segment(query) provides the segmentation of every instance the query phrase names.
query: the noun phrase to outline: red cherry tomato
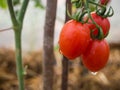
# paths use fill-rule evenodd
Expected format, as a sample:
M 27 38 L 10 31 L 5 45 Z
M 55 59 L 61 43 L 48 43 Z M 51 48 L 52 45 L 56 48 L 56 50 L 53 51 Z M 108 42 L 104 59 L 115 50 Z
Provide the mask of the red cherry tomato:
M 109 32 L 110 27 L 110 23 L 108 19 L 106 18 L 104 18 L 100 16 L 95 13 L 91 13 L 91 15 L 95 22 L 102 28 L 104 36 L 106 36 Z M 97 34 L 98 36 L 98 30 L 96 26 L 95 27 L 95 23 L 94 25 L 90 19 L 87 24 L 90 29 L 90 30 L 94 30 L 93 34 L 96 36 Z
M 110 2 L 112 1 L 110 0 L 100 0 L 100 4 L 105 5 L 106 5 Z
M 97 40 L 92 40 L 94 41 L 91 40 L 86 51 L 82 56 L 82 61 L 86 68 L 88 68 L 90 71 L 95 72 L 96 72 L 103 68 L 106 64 L 108 60 L 109 56 L 109 52 L 110 52 L 108 43 L 104 40 L 99 41 Z
M 71 20 L 69 21 L 64 25 L 60 34 L 59 41 L 59 45 L 61 53 L 65 56 L 70 59 L 74 59 L 82 54 L 85 50 L 89 43 L 90 39 L 90 31 L 89 29 L 86 25 L 81 23 L 74 20 Z

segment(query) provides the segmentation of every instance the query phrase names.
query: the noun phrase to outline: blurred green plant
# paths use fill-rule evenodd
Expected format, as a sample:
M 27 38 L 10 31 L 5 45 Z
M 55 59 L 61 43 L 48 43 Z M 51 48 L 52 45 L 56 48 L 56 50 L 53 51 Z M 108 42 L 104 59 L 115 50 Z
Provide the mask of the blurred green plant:
M 13 0 L 13 4 L 14 6 L 20 4 L 20 0 Z
M 91 6 L 89 6 L 91 11 L 95 11 L 96 8 L 97 7 L 92 4 L 89 5 Z M 96 2 L 100 1 L 98 0 L 92 0 L 90 1 Z
M 77 4 L 78 7 L 79 7 L 80 4 L 78 4 L 80 3 L 79 0 L 71 0 L 71 2 L 78 1 L 78 2 L 79 3 L 74 4 L 72 4 L 72 12 L 74 13 L 76 10 L 76 5 Z M 89 4 L 89 7 L 91 11 L 95 11 L 96 7 L 95 5 L 91 4 Z M 99 2 L 99 0 L 89 0 L 96 3 L 97 2 Z M 83 2 L 81 5 L 84 6 Z M 81 0 L 84 1 L 86 0 Z
M 44 9 L 45 7 L 43 5 L 41 0 L 32 0 L 34 1 L 34 5 L 35 7 L 39 7 L 40 9 Z M 7 9 L 7 4 L 6 0 L 0 0 L 0 8 L 5 9 Z M 21 0 L 14 0 L 12 1 L 14 6 L 18 5 L 22 4 L 21 3 L 20 4 Z
M 23 25 L 24 18 L 27 8 L 29 1 L 30 0 L 25 0 L 22 2 L 20 10 L 19 9 L 17 14 L 15 14 L 14 5 L 15 7 L 13 0 L 7 0 L 8 9 L 9 11 L 12 23 L 13 31 L 14 29 L 15 41 L 15 48 L 16 52 L 15 50 L 16 64 L 16 69 L 19 85 L 19 90 L 25 90 L 24 85 L 24 70 L 22 60 L 22 54 L 21 41 L 22 43 L 21 37 Z M 19 2 L 19 0 L 16 0 L 16 4 L 20 3 Z
M 44 9 L 45 7 L 43 5 L 41 0 L 34 0 L 35 4 L 35 7 L 40 7 L 38 8 Z
M 59 51 L 59 45 L 58 44 L 54 46 L 54 51 Z
M 6 0 L 0 0 L 0 8 L 6 9 L 7 8 L 7 4 Z

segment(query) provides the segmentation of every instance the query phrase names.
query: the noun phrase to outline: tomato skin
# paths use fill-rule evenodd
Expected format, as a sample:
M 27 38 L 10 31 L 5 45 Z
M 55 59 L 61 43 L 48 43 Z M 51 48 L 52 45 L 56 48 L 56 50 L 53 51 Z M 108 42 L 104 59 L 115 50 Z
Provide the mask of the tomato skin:
M 110 0 L 100 0 L 100 4 L 105 5 L 106 5 L 110 2 L 112 1 Z
M 108 43 L 104 40 L 98 41 L 100 40 L 91 40 L 88 47 L 86 51 L 82 56 L 82 61 L 86 68 L 88 68 L 90 71 L 95 72 L 96 72 L 103 68 L 107 63 L 109 56 L 109 52 L 110 52 Z
M 95 13 L 91 13 L 91 15 L 95 22 L 102 28 L 104 36 L 105 36 L 109 33 L 110 27 L 110 23 L 108 19 L 106 18 L 104 18 L 100 16 Z M 94 25 L 91 20 L 87 21 L 90 23 L 87 23 L 87 24 L 90 29 L 91 30 L 95 30 L 93 33 L 95 36 L 98 35 L 98 30 L 96 26 L 95 27 L 95 23 Z
M 87 47 L 88 43 L 89 45 L 90 37 L 90 31 L 88 27 L 86 25 L 81 23 L 74 20 L 71 20 L 69 21 L 64 25 L 60 34 L 59 41 L 59 45 L 61 53 L 69 59 L 74 59 L 79 56 L 84 52 Z

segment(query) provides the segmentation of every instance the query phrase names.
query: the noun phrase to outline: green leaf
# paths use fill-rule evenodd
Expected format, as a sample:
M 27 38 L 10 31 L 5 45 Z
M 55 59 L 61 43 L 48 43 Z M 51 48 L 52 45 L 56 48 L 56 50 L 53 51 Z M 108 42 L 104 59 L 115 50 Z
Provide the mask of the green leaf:
M 40 7 L 38 8 L 44 9 L 44 5 L 43 7 L 41 0 L 34 0 L 35 4 L 35 7 Z
M 6 0 L 0 0 L 0 8 L 6 9 L 7 8 L 7 4 Z

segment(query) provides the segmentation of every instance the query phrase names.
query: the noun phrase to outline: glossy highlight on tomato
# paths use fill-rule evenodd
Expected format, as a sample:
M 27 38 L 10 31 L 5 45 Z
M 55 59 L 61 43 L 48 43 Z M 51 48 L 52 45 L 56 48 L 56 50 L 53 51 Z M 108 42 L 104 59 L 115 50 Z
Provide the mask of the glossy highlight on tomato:
M 98 15 L 94 12 L 95 13 L 91 13 L 91 15 L 94 20 L 102 29 L 104 36 L 108 35 L 110 28 L 110 23 L 108 19 L 106 18 L 104 18 Z M 90 19 L 87 24 L 91 31 L 92 29 L 93 31 L 93 33 L 96 37 L 98 34 L 98 30 L 96 26 L 95 27 L 95 23 L 94 25 Z
M 84 24 L 81 23 L 74 20 L 71 20 L 69 21 L 64 25 L 60 34 L 59 41 L 60 52 L 69 59 L 74 59 L 82 54 L 86 49 L 89 43 L 90 39 L 90 31 L 88 27 Z
M 99 40 L 101 41 L 97 40 L 91 40 L 88 47 L 86 51 L 82 56 L 82 61 L 86 68 L 88 68 L 90 71 L 95 72 L 99 71 L 101 69 L 106 65 L 109 57 L 109 52 L 110 52 L 108 43 L 104 40 Z

